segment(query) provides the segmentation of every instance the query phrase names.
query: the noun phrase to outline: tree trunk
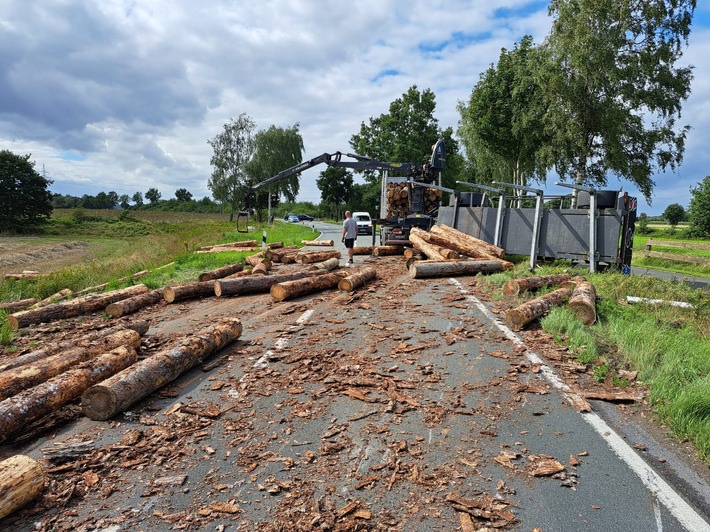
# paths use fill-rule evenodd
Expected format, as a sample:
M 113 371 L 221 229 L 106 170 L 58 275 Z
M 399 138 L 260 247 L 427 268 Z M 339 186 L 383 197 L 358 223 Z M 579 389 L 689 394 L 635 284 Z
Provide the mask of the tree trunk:
M 35 498 L 44 490 L 47 480 L 45 472 L 39 462 L 27 456 L 21 455 L 14 455 L 0 462 L 0 520 L 9 515 Z
M 201 282 L 212 280 L 220 279 L 239 272 L 243 271 L 244 267 L 243 263 L 238 263 L 225 266 L 200 274 L 197 280 Z
M 415 249 L 411 248 L 405 248 L 403 253 L 406 260 L 407 259 L 415 258 L 418 260 L 425 260 L 425 256 L 419 251 Z
M 257 240 L 248 240 L 246 241 L 242 241 L 227 243 L 220 244 L 209 246 L 204 246 L 199 249 L 201 250 L 209 250 L 217 248 L 234 248 L 255 247 L 259 246 Z
M 592 325 L 596 320 L 596 291 L 594 285 L 590 282 L 585 280 L 577 283 L 569 300 L 568 306 L 572 309 L 576 316 L 586 325 Z
M 40 349 L 20 355 L 4 356 L 0 358 L 0 371 L 3 372 L 27 364 L 31 364 L 60 352 L 78 348 L 91 348 L 94 344 L 101 345 L 102 339 L 111 334 L 128 329 L 135 331 L 140 335 L 145 334 L 149 328 L 149 324 L 145 319 L 115 326 L 89 333 L 75 340 L 55 343 L 45 345 Z
M 306 278 L 278 283 L 273 285 L 270 290 L 271 297 L 275 301 L 281 301 L 303 295 L 326 290 L 336 287 L 342 278 L 341 275 L 330 273 L 322 273 L 324 274 Z
M 301 271 L 287 274 L 283 274 L 264 276 L 249 276 L 231 279 L 222 279 L 214 281 L 213 287 L 214 293 L 218 297 L 250 294 L 268 292 L 272 286 L 279 283 L 323 274 L 324 270 L 316 271 Z
M 333 240 L 302 240 L 301 243 L 302 244 L 306 246 L 327 246 L 331 247 L 335 245 Z
M 102 354 L 95 358 L 85 362 L 74 369 L 63 373 L 39 385 L 29 389 L 0 402 L 0 441 L 9 437 L 17 432 L 31 422 L 43 416 L 51 413 L 82 395 L 85 390 L 136 362 L 136 353 L 133 348 L 122 346 L 108 353 Z
M 37 298 L 29 298 L 27 299 L 19 300 L 14 302 L 0 303 L 0 311 L 3 311 L 11 313 L 18 312 L 27 309 L 39 301 Z
M 561 305 L 565 303 L 572 293 L 572 289 L 568 287 L 564 287 L 529 301 L 513 309 L 508 310 L 506 314 L 506 323 L 515 331 L 521 330 L 525 325 L 538 318 L 546 314 L 552 307 Z
M 339 260 L 337 257 L 333 257 L 322 262 L 318 262 L 314 263 L 310 268 L 312 270 L 324 270 L 329 271 L 335 269 L 339 267 Z
M 354 246 L 353 249 L 353 255 L 373 255 L 373 246 Z
M 262 258 L 258 263 L 253 266 L 252 271 L 252 275 L 265 275 L 271 270 L 272 264 L 270 260 Z
M 326 251 L 301 251 L 296 257 L 296 261 L 302 264 L 311 264 L 317 262 L 321 262 L 326 260 L 330 258 L 341 258 L 341 252 L 337 250 L 328 250 Z
M 404 248 L 400 246 L 387 245 L 383 246 L 375 246 L 372 253 L 376 256 L 387 256 L 402 255 Z
M 0 372 L 0 401 L 4 400 L 25 390 L 48 380 L 96 356 L 101 353 L 105 353 L 121 346 L 126 346 L 136 349 L 140 347 L 141 341 L 141 335 L 130 329 L 117 331 L 98 340 L 89 347 L 77 347 L 45 358 L 32 364 L 28 364 L 6 371 Z
M 467 260 L 454 260 L 434 261 L 429 260 L 425 261 L 417 261 L 412 263 L 409 268 L 409 276 L 414 279 L 447 276 L 470 275 L 474 275 L 478 273 L 491 273 L 503 271 L 503 266 L 501 262 L 496 260 L 481 261 Z
M 293 264 L 297 262 L 298 261 L 298 257 L 301 252 L 299 251 L 293 251 L 290 253 L 284 254 L 280 256 L 281 262 L 284 264 Z
M 148 288 L 142 284 L 137 285 L 101 294 L 92 294 L 67 301 L 51 304 L 41 308 L 14 313 L 8 317 L 8 322 L 14 330 L 28 325 L 77 316 L 103 310 L 108 304 L 147 292 Z
M 174 380 L 187 370 L 198 364 L 206 357 L 236 340 L 242 334 L 242 324 L 238 318 L 222 318 L 219 322 L 184 339 L 175 347 L 157 353 L 136 363 L 132 366 L 86 390 L 82 398 L 82 407 L 85 415 L 94 420 L 105 420 L 110 418 Z
M 425 232 L 415 227 L 410 231 L 409 239 L 412 244 L 414 249 L 424 254 L 429 260 L 438 261 L 446 261 L 450 259 L 446 254 L 443 247 L 428 242 L 421 236 L 420 232 Z
M 278 249 L 270 249 L 265 252 L 265 258 L 277 263 L 281 261 L 281 256 L 289 254 L 299 251 L 299 247 L 295 245 L 290 246 L 282 247 Z
M 505 251 L 501 248 L 450 227 L 443 224 L 437 224 L 432 227 L 430 232 L 434 241 L 461 253 L 476 258 L 481 253 L 486 254 L 499 259 L 505 256 Z
M 503 292 L 505 296 L 517 295 L 521 292 L 526 291 L 533 291 L 542 287 L 546 287 L 559 284 L 570 279 L 569 274 L 551 274 L 553 275 L 537 276 L 524 278 L 512 279 L 506 282 L 503 287 Z
M 232 279 L 239 278 L 251 275 L 252 271 L 251 269 L 247 269 L 224 277 L 221 279 Z
M 149 292 L 142 294 L 117 302 L 109 304 L 104 311 L 115 319 L 135 312 L 147 306 L 159 303 L 163 298 L 163 289 L 156 289 Z
M 350 292 L 376 278 L 377 273 L 375 268 L 370 267 L 340 280 L 338 284 L 339 290 L 343 291 Z
M 73 295 L 73 292 L 69 289 L 62 289 L 54 294 L 37 302 L 30 307 L 29 306 L 29 311 L 37 308 L 44 307 L 50 304 L 65 300 Z
M 189 283 L 184 285 L 174 286 L 168 286 L 163 289 L 163 297 L 168 303 L 172 303 L 183 300 L 197 298 L 213 296 L 215 291 L 213 289 L 215 281 L 206 281 L 200 282 Z

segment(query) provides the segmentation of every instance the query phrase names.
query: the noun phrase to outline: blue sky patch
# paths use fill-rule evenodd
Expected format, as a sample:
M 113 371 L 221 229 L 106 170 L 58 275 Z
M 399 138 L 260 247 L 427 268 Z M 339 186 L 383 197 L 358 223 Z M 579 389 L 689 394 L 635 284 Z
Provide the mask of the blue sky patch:
M 72 161 L 83 161 L 87 158 L 75 151 L 71 150 L 63 150 L 58 153 L 59 158 L 63 160 Z
M 371 79 L 372 82 L 376 82 L 385 77 L 392 77 L 400 75 L 400 71 L 395 69 L 387 69 L 379 72 L 372 78 Z

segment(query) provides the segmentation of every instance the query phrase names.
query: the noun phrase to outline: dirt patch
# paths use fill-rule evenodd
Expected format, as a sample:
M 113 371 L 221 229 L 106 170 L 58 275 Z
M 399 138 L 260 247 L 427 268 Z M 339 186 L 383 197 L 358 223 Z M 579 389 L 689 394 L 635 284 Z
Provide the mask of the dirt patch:
M 49 273 L 62 267 L 79 261 L 88 248 L 89 244 L 83 241 L 71 241 L 62 243 L 48 244 L 37 244 L 25 242 L 3 242 L 0 248 L 0 273 L 16 273 L 23 270 L 29 269 L 45 273 Z

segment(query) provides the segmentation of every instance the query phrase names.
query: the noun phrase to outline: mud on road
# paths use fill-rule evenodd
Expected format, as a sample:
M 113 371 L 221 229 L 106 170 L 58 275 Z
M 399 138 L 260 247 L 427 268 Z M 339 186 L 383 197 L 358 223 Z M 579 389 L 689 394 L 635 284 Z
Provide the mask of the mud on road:
M 89 442 L 90 451 L 67 462 L 48 464 L 50 481 L 42 497 L 0 523 L 12 530 L 60 531 L 109 530 L 476 530 L 481 529 L 558 530 L 653 529 L 661 518 L 669 530 L 682 530 L 662 509 L 654 512 L 648 496 L 635 496 L 640 484 L 618 465 L 618 458 L 579 418 L 577 411 L 541 375 L 541 364 L 531 363 L 469 299 L 472 294 L 493 312 L 502 312 L 506 302 L 492 303 L 493 295 L 477 286 L 476 278 L 411 280 L 398 258 L 357 258 L 356 268 L 375 264 L 379 278 L 355 293 L 330 292 L 275 304 L 268 295 L 205 299 L 150 307 L 130 318 L 150 320 L 151 327 L 142 344 L 143 357 L 227 315 L 241 318 L 244 329 L 240 340 L 110 422 L 95 422 L 81 416 L 76 404 L 17 441 L 0 447 L 0 458 L 19 452 L 42 460 L 42 450 L 57 443 Z M 107 324 L 99 316 L 26 329 L 22 342 L 67 338 Z M 590 384 L 586 371 L 536 331 L 536 350 L 550 359 L 570 383 Z

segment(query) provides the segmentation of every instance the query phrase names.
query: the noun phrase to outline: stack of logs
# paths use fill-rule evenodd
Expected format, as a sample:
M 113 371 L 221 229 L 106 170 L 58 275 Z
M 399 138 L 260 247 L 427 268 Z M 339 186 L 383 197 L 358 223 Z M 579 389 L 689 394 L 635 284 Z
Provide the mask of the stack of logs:
M 406 216 L 410 213 L 408 186 L 406 181 L 397 183 L 390 181 L 387 185 L 387 204 L 388 206 L 386 216 L 388 218 L 402 218 Z M 422 212 L 428 212 L 438 206 L 442 195 L 442 191 L 430 188 L 421 188 L 422 196 Z

